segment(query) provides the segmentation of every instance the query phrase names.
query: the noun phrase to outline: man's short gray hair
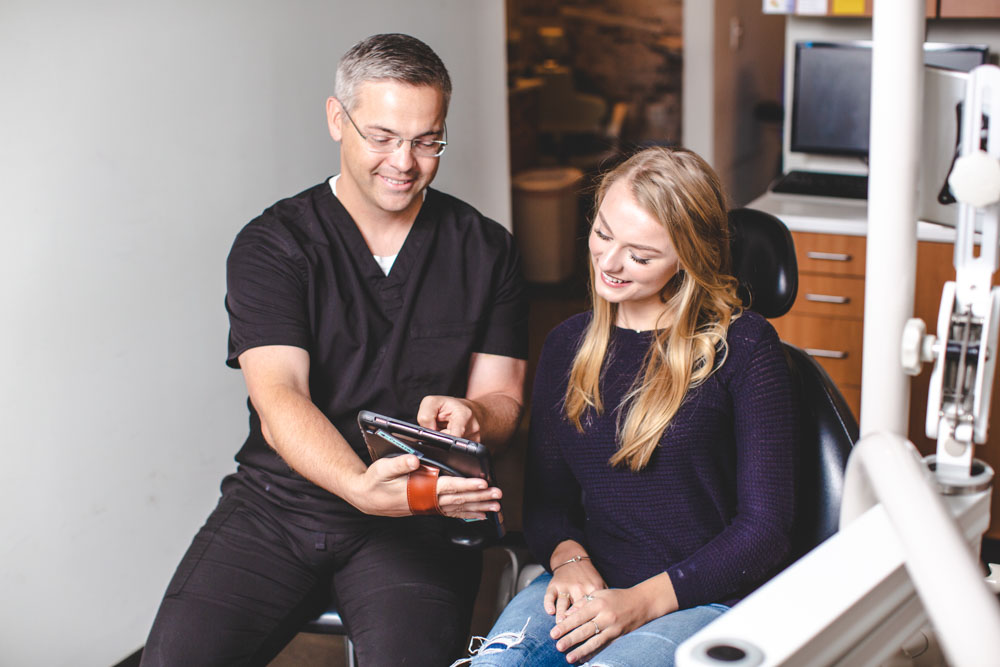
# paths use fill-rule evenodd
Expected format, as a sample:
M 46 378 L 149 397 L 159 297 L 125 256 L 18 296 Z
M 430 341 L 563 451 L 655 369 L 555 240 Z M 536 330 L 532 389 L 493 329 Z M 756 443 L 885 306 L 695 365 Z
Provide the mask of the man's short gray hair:
M 373 35 L 359 42 L 344 54 L 339 63 L 336 77 L 335 96 L 350 113 L 355 107 L 360 84 L 370 81 L 390 80 L 417 86 L 435 86 L 443 95 L 445 112 L 447 110 L 451 94 L 451 81 L 446 67 L 434 51 L 425 43 L 411 36 L 397 33 Z

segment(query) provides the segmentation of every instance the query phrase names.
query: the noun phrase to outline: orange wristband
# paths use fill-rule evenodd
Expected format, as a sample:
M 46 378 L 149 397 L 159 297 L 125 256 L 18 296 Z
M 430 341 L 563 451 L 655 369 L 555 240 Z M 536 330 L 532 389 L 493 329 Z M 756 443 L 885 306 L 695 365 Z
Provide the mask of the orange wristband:
M 436 486 L 440 470 L 438 468 L 422 464 L 419 468 L 409 474 L 407 484 L 407 498 L 410 511 L 415 515 L 438 515 L 442 514 L 438 501 Z

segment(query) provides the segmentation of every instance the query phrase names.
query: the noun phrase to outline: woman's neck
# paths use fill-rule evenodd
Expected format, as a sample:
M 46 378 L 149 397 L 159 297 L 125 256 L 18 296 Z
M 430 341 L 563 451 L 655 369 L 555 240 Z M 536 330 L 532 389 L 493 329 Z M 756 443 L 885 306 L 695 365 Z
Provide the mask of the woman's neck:
M 618 305 L 615 322 L 616 326 L 633 330 L 637 332 L 668 328 L 674 319 L 670 314 L 666 305 L 661 303 L 659 307 L 647 308 L 640 308 L 634 304 L 630 304 L 626 302 Z

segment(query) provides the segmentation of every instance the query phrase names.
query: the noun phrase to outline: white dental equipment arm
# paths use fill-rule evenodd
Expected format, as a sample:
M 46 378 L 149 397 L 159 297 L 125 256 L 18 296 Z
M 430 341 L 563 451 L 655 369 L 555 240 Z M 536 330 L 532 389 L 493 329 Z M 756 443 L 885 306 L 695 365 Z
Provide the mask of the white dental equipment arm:
M 934 361 L 929 393 L 926 426 L 927 437 L 937 440 L 936 473 L 941 482 L 960 481 L 972 474 L 974 443 L 986 443 L 996 355 L 998 317 L 1000 313 L 1000 288 L 991 287 L 992 276 L 999 266 L 998 237 L 1000 230 L 1000 130 L 989 119 L 991 114 L 1000 121 L 1000 67 L 982 66 L 970 72 L 963 111 L 960 155 L 948 180 L 959 206 L 954 257 L 956 280 L 945 283 L 937 325 L 937 338 L 918 335 L 922 324 L 919 320 L 909 322 L 904 337 L 904 369 L 911 374 L 919 373 L 919 361 Z M 974 255 L 974 237 L 978 227 L 981 231 L 980 254 Z M 911 347 L 919 340 L 919 348 Z
M 901 436 L 880 431 L 864 436 L 856 445 L 848 463 L 839 532 L 679 646 L 675 662 L 681 667 L 755 667 L 762 665 L 882 665 L 908 655 L 906 643 L 927 640 L 921 630 L 931 622 L 951 667 L 1000 665 L 1000 605 L 984 581 L 976 556 L 983 532 L 988 528 L 993 470 L 972 456 L 974 444 L 986 441 L 996 351 L 1000 290 L 991 286 L 992 275 L 997 268 L 1000 219 L 1000 69 L 989 64 L 972 70 L 964 103 L 961 151 L 949 181 L 960 207 L 955 248 L 956 280 L 944 286 L 937 338 L 926 335 L 922 321 L 912 319 L 903 330 L 901 361 L 907 373 L 918 374 L 921 361 L 934 361 L 926 425 L 928 436 L 937 439 L 937 454 L 921 462 L 915 447 Z M 977 225 L 980 230 L 980 254 L 973 253 Z

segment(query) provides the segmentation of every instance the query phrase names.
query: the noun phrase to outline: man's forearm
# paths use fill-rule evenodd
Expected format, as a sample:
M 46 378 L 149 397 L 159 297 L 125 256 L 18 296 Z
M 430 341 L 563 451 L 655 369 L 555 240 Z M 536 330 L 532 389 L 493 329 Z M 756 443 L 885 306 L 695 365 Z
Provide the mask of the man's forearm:
M 498 453 L 506 446 L 518 425 L 523 409 L 527 362 L 523 359 L 480 353 L 472 354 L 466 398 L 478 424 L 479 440 Z
M 485 444 L 495 453 L 499 453 L 507 446 L 519 423 L 523 410 L 523 406 L 521 402 L 505 393 L 498 392 L 478 397 L 470 400 L 475 406 L 474 410 L 480 425 L 481 441 Z
M 366 466 L 343 436 L 309 398 L 291 388 L 277 388 L 269 391 L 269 396 L 262 403 L 268 407 L 262 409 L 258 407 L 265 438 L 269 444 L 293 470 L 315 484 L 353 504 L 351 478 L 365 473 Z

